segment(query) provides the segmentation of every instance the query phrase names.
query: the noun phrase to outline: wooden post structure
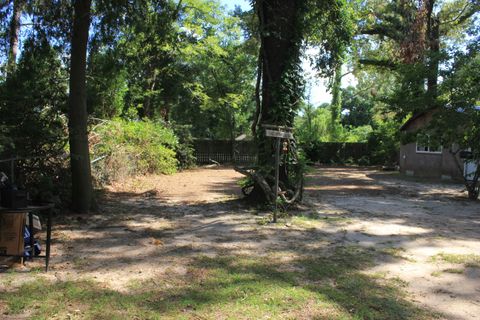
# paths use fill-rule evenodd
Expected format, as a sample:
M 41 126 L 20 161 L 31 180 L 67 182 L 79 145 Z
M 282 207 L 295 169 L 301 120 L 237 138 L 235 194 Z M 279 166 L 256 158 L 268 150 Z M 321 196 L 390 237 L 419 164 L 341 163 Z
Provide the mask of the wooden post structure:
M 266 137 L 276 138 L 275 157 L 275 198 L 274 202 L 275 202 L 274 206 L 273 221 L 275 224 L 277 221 L 277 214 L 278 204 L 277 204 L 279 193 L 279 175 L 280 159 L 281 139 L 293 139 L 293 135 L 292 132 L 293 128 L 289 127 L 270 125 L 263 125 L 266 131 Z
M 281 138 L 277 136 L 276 140 L 276 144 L 275 165 L 275 208 L 273 218 L 273 222 L 276 223 L 277 221 L 277 213 L 278 205 L 277 203 L 278 197 L 279 191 L 278 193 L 279 185 L 279 176 L 280 156 L 280 148 Z

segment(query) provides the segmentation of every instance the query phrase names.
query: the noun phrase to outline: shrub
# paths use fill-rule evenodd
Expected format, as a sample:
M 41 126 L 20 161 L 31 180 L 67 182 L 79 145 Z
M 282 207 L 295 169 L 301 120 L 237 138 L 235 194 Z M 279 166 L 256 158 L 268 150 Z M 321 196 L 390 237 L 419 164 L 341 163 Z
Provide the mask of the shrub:
M 53 48 L 41 33 L 31 36 L 25 40 L 22 54 L 14 71 L 9 75 L 8 79 L 0 83 L 0 158 L 21 158 L 15 162 L 15 183 L 20 187 L 26 187 L 34 201 L 53 201 L 59 203 L 70 197 L 68 164 L 65 160 L 65 147 L 67 143 L 67 123 L 64 113 L 67 100 L 67 83 L 62 80 L 68 78 L 66 71 L 59 58 L 57 49 Z M 0 170 L 9 173 L 8 162 Z
M 90 138 L 92 145 L 92 156 L 93 166 L 92 170 L 94 175 L 99 183 L 119 180 L 134 175 L 151 173 L 164 174 L 171 174 L 176 172 L 178 162 L 176 158 L 176 149 L 178 145 L 178 141 L 173 131 L 162 124 L 148 120 L 140 121 L 129 121 L 118 119 L 114 119 L 97 126 L 92 132 Z
M 398 161 L 398 154 L 400 146 L 399 129 L 400 125 L 396 122 L 392 121 L 379 122 L 376 123 L 374 130 L 370 135 L 368 142 L 371 151 L 370 158 L 370 164 L 389 165 L 396 164 Z
M 191 125 L 182 125 L 174 124 L 172 127 L 176 136 L 177 136 L 179 142 L 176 149 L 176 156 L 178 163 L 180 169 L 186 169 L 194 167 L 196 162 L 195 151 L 193 144 L 194 144 L 194 140 L 191 131 Z

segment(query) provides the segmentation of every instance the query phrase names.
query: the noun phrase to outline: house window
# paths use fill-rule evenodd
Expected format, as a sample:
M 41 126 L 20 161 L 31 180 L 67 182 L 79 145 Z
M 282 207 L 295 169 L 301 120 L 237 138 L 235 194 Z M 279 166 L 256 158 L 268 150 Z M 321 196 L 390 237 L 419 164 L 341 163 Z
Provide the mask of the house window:
M 443 150 L 443 148 L 441 144 L 435 141 L 429 136 L 431 135 L 419 135 L 417 138 L 416 148 L 416 152 L 419 153 L 426 153 L 441 154 Z

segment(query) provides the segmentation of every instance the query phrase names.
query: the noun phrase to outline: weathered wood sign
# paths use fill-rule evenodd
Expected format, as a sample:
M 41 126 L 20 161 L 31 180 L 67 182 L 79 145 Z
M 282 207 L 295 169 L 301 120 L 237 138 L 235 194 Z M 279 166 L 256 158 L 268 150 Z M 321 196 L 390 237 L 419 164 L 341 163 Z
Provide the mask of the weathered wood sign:
M 293 139 L 293 135 L 291 132 L 287 132 L 274 130 L 266 129 L 266 136 L 269 137 L 281 138 L 288 139 Z
M 277 222 L 277 201 L 279 194 L 279 177 L 280 155 L 280 151 L 281 139 L 294 139 L 292 131 L 293 131 L 293 128 L 265 124 L 262 128 L 265 128 L 265 133 L 267 137 L 276 138 L 275 157 L 275 184 L 274 188 L 275 192 L 275 209 L 273 213 L 273 223 Z

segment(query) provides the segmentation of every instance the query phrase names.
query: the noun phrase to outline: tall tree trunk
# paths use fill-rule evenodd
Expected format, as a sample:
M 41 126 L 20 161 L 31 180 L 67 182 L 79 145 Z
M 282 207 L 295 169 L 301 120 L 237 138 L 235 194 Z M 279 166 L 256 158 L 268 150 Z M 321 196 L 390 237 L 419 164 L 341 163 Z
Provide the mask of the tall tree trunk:
M 262 87 L 262 122 L 267 124 L 288 125 L 293 125 L 293 114 L 286 112 L 279 112 L 282 108 L 281 104 L 289 103 L 294 105 L 297 101 L 288 101 L 290 95 L 281 85 L 286 76 L 287 69 L 296 61 L 291 61 L 298 58 L 300 47 L 300 40 L 298 39 L 297 22 L 299 5 L 297 0 L 265 0 L 259 1 L 262 29 L 263 55 L 262 68 L 263 72 Z M 283 106 L 286 110 L 289 106 Z
M 296 0 L 272 0 L 266 1 L 258 1 L 258 9 L 262 31 L 262 66 L 263 74 L 262 83 L 261 118 L 260 125 L 265 124 L 269 124 L 287 126 L 293 126 L 294 112 L 291 111 L 293 105 L 297 104 L 300 94 L 302 93 L 298 92 L 299 96 L 293 95 L 287 90 L 295 88 L 284 88 L 283 83 L 289 75 L 288 72 L 292 64 L 296 64 L 299 56 L 300 45 L 297 30 L 298 4 Z M 260 165 L 265 165 L 273 167 L 273 150 L 271 140 L 263 135 L 264 130 L 258 130 L 259 154 L 259 159 Z
M 438 19 L 434 18 L 432 22 L 432 29 L 429 35 L 429 59 L 428 70 L 427 89 L 427 93 L 430 101 L 431 107 L 434 107 L 438 93 L 438 84 L 440 53 L 440 38 L 439 23 Z
M 342 68 L 342 64 L 340 63 L 339 62 L 335 69 L 334 79 L 332 93 L 332 100 L 330 108 L 331 108 L 331 120 L 333 125 L 334 125 L 339 122 L 340 118 L 341 110 L 342 97 L 341 96 L 342 92 L 341 91 L 341 84 L 342 76 L 341 72 Z
M 256 136 L 259 170 L 252 176 L 256 181 L 256 186 L 251 194 L 255 198 L 265 198 L 270 201 L 276 201 L 268 189 L 268 185 L 272 186 L 275 169 L 275 139 L 265 137 L 265 131 L 260 127 L 264 124 L 293 127 L 294 116 L 302 95 L 303 82 L 299 73 L 300 59 L 300 47 L 303 35 L 301 26 L 300 11 L 304 0 L 257 0 L 256 7 L 260 23 L 261 34 L 260 73 L 261 77 L 261 107 L 255 123 L 258 128 L 253 128 Z M 283 185 L 289 185 L 287 169 L 283 168 L 280 172 L 280 180 Z M 260 86 L 257 83 L 257 91 Z
M 150 71 L 150 69 L 147 73 L 146 79 L 144 85 L 144 94 L 142 108 L 138 112 L 140 118 L 146 118 L 151 119 L 155 116 L 155 111 L 152 106 L 153 94 L 156 84 L 156 79 L 157 75 L 155 71 Z
M 18 43 L 20 31 L 21 23 L 21 17 L 23 9 L 24 4 L 24 0 L 14 0 L 13 11 L 12 17 L 10 22 L 9 31 L 9 47 L 7 67 L 7 73 L 11 73 L 15 68 L 16 64 L 16 60 L 18 52 Z
M 71 47 L 70 84 L 69 103 L 69 135 L 72 183 L 72 209 L 79 212 L 87 212 L 91 209 L 92 201 L 92 186 L 87 124 L 86 85 L 86 58 L 88 38 L 90 23 L 91 0 L 75 0 L 74 7 L 73 34 L 72 32 Z
M 439 19 L 434 12 L 435 0 L 425 0 L 426 14 L 426 47 L 429 53 L 428 58 L 427 91 L 428 107 L 431 108 L 435 107 L 438 90 L 437 92 L 438 83 L 440 52 L 440 23 Z

